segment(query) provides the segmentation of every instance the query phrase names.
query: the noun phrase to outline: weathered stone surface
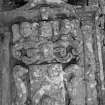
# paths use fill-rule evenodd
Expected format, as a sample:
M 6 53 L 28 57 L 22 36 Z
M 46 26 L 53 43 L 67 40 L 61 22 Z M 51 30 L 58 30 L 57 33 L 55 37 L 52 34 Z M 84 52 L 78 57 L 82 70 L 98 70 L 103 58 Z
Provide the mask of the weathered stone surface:
M 2 93 L 2 97 L 0 105 L 36 105 L 34 104 L 42 105 L 46 105 L 50 104 L 57 105 L 92 105 L 104 105 L 105 86 L 104 69 L 104 30 L 104 2 L 101 0 L 99 2 L 96 0 L 89 0 L 87 3 L 84 1 L 83 5 L 78 4 L 72 5 L 65 3 L 68 1 L 44 1 L 46 0 L 33 1 L 33 0 L 29 2 L 30 7 L 24 8 L 19 8 L 15 10 L 0 12 L 0 27 L 7 26 L 9 28 L 5 30 L 2 28 L 0 28 L 0 33 L 1 54 L 0 58 L 1 64 L 0 63 L 2 73 L 0 77 L 2 77 Z M 11 33 L 11 37 L 4 38 L 2 34 L 9 30 Z M 12 94 L 11 100 L 8 98 L 10 95 L 10 91 Z M 11 79 L 8 79 L 10 75 Z

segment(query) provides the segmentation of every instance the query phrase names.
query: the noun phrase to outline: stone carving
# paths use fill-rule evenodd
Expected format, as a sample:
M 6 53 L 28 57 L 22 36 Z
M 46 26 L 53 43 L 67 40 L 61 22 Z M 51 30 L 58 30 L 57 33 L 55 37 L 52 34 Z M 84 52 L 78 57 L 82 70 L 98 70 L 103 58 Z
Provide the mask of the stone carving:
M 80 2 L 74 3 L 74 1 L 72 0 L 68 2 L 65 0 L 29 0 L 25 6 L 19 8 L 15 6 L 8 11 L 0 11 L 0 38 L 1 50 L 0 61 L 5 63 L 0 64 L 1 69 L 2 73 L 0 75 L 2 81 L 5 81 L 0 84 L 3 84 L 2 88 L 0 91 L 3 90 L 0 100 L 1 104 L 0 105 L 9 105 L 10 101 L 11 100 L 11 105 L 73 105 L 104 105 L 105 90 L 104 63 L 104 38 L 104 2 L 101 0 L 98 3 L 98 0 L 92 0 Z M 3 85 L 6 90 L 6 96 L 4 93 Z M 10 94 L 11 98 L 10 100 L 8 98 Z M 10 68 L 10 71 L 7 69 Z

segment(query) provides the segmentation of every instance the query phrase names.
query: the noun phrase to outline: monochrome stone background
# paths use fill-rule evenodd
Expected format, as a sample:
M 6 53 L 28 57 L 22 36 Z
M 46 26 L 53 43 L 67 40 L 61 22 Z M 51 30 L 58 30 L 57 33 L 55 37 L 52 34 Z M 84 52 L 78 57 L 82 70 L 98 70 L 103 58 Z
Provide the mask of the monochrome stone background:
M 104 20 L 105 16 L 105 0 L 1 0 L 0 5 L 0 105 L 105 105 L 105 42 L 105 24 Z

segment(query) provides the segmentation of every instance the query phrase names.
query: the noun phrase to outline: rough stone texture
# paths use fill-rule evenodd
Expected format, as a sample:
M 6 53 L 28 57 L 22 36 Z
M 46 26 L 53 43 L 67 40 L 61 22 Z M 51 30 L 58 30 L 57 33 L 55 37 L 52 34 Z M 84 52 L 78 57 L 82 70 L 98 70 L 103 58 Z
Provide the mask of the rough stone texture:
M 70 3 L 65 0 L 53 1 L 54 2 L 43 0 L 30 0 L 27 4 L 22 7 L 18 8 L 12 8 L 8 11 L 1 11 L 0 14 L 0 105 L 62 105 L 105 105 L 105 71 L 104 62 L 105 44 L 105 29 L 104 16 L 105 2 L 102 0 L 90 0 L 82 2 L 80 1 L 76 3 Z

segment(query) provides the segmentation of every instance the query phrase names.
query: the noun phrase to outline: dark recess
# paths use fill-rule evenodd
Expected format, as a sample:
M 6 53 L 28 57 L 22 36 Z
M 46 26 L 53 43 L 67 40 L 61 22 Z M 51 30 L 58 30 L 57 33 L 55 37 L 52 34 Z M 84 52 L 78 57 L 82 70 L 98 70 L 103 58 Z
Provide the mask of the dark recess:
M 70 61 L 71 62 L 65 63 L 62 64 L 63 70 L 64 70 L 70 66 L 70 65 L 77 64 L 78 61 L 76 57 L 74 58 Z
M 28 2 L 25 0 L 10 0 L 10 2 L 11 2 L 17 7 L 19 7 L 24 5 Z
M 2 42 L 3 44 L 4 38 L 5 37 L 3 33 L 0 33 L 0 42 Z
M 5 11 L 3 10 L 8 10 L 6 11 L 18 8 L 23 6 L 27 3 L 29 2 L 26 0 L 3 0 L 2 10 Z
M 88 0 L 69 0 L 66 2 L 72 5 L 76 5 L 79 6 L 77 5 L 85 6 L 83 5 L 88 5 L 87 1 L 88 3 Z

